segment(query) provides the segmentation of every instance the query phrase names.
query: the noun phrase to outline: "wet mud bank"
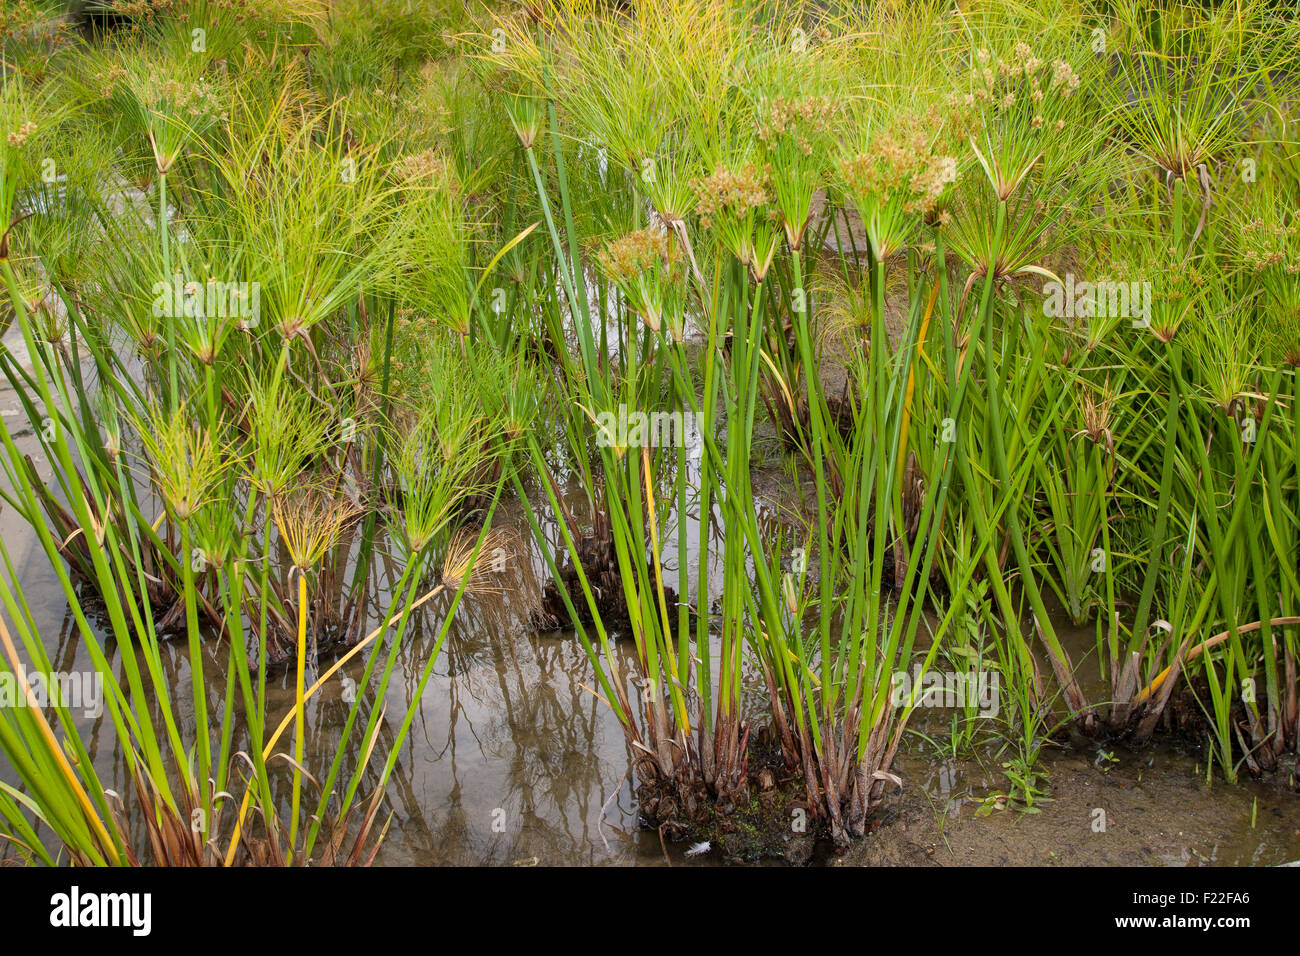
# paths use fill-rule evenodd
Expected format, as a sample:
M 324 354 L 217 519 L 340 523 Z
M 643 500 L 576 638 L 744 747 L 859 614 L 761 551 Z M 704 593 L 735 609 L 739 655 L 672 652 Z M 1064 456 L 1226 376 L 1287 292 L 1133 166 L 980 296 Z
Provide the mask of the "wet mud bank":
M 1048 774 L 1045 797 L 1028 813 L 1014 806 L 996 810 L 998 787 L 981 778 L 980 767 L 944 768 L 929 773 L 930 785 L 914 785 L 888 798 L 877 814 L 880 827 L 841 856 L 823 858 L 830 865 L 869 866 L 1275 866 L 1300 860 L 1300 797 L 1295 792 L 1296 768 L 1237 785 L 1206 781 L 1205 762 L 1197 747 L 1162 738 L 1145 750 L 1067 750 L 1046 755 L 1041 766 Z

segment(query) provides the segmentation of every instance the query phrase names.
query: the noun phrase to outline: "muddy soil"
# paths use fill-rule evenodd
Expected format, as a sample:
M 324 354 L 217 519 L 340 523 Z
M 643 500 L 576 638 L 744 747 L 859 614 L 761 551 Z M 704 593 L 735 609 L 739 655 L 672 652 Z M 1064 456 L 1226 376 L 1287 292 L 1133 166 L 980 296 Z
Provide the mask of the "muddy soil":
M 1143 752 L 1113 751 L 1113 761 L 1095 753 L 1067 752 L 1047 755 L 1042 766 L 1050 774 L 1046 788 L 1050 802 L 1036 803 L 1036 814 L 1012 807 L 981 815 L 985 797 L 1005 787 L 973 788 L 946 801 L 920 785 L 891 796 L 877 812 L 880 827 L 840 856 L 825 861 L 833 865 L 868 866 L 981 866 L 1279 865 L 1300 859 L 1300 797 L 1295 793 L 1296 768 L 1230 786 L 1217 777 L 1207 785 L 1204 762 L 1196 751 L 1164 741 Z

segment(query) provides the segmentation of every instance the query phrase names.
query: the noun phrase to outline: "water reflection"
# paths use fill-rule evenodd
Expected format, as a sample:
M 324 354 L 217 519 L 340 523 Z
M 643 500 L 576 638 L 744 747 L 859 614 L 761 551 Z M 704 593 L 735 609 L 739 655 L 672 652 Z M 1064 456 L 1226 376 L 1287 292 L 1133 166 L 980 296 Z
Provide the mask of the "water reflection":
M 523 602 L 479 596 L 465 600 L 441 647 L 429 681 L 421 692 L 421 675 L 437 644 L 447 602 L 433 601 L 414 616 L 396 654 L 373 760 L 364 773 L 357 800 L 362 804 L 377 784 L 382 760 L 395 747 L 408 706 L 417 703 L 385 792 L 388 798 L 376 826 L 389 825 L 375 861 L 380 864 L 545 865 L 663 864 L 665 854 L 656 835 L 639 828 L 629 772 L 632 757 L 614 714 L 594 693 L 598 679 L 572 632 L 537 633 L 527 628 Z M 937 814 L 952 814 L 1005 786 L 994 749 L 960 757 L 942 753 L 918 734 L 909 734 L 896 767 L 911 790 L 926 793 Z M 13 516 L 0 513 L 0 523 L 55 669 L 78 672 L 92 667 L 52 570 Z M 307 769 L 322 781 L 329 770 L 350 709 L 344 677 L 361 685 L 366 653 L 347 664 L 307 705 Z M 1234 831 L 1231 842 L 1209 843 L 1214 862 L 1267 863 L 1298 855 L 1284 807 L 1259 797 L 1260 832 Z M 77 719 L 98 773 L 134 807 L 124 757 L 107 716 Z M 165 643 L 161 666 L 185 740 L 193 737 L 192 677 L 184 640 Z M 214 714 L 224 712 L 229 647 L 214 638 L 204 644 L 206 692 Z M 283 671 L 269 676 L 267 725 L 273 727 L 293 708 L 291 676 Z M 1167 787 L 1160 797 L 1185 810 L 1217 808 L 1225 790 L 1192 797 Z M 938 741 L 946 734 L 951 712 L 919 713 L 912 727 Z M 745 712 L 761 720 L 766 706 L 760 679 L 746 668 Z M 239 693 L 235 693 L 231 732 L 237 752 L 250 746 Z M 1087 656 L 1094 636 L 1082 629 L 1063 632 L 1077 661 Z M 615 656 L 620 674 L 636 673 L 632 642 L 616 641 Z M 289 765 L 278 761 L 277 791 L 287 811 Z M 683 525 L 692 562 L 701 547 L 694 519 Z M 666 848 L 673 865 L 716 863 L 712 856 L 685 861 L 681 847 Z M 771 531 L 789 531 L 778 508 L 763 510 Z M 375 572 L 390 582 L 401 575 L 382 554 Z M 225 789 L 241 795 L 243 766 L 235 765 Z M 676 558 L 676 526 L 666 519 L 666 554 Z M 347 781 L 359 756 L 355 747 L 345 756 L 340 780 Z M 373 597 L 366 613 L 372 625 L 389 611 Z M 142 845 L 146 836 L 132 812 L 131 838 Z M 1164 859 L 1168 863 L 1202 862 L 1187 851 Z M 541 556 L 534 550 L 526 559 L 541 576 Z M 1251 794 L 1241 788 L 1230 792 L 1249 806 Z M 716 569 L 717 541 L 710 539 L 706 546 Z M 0 765 L 0 780 L 13 783 L 12 769 Z M 118 668 L 117 650 L 110 642 L 105 650 Z M 584 520 L 582 503 L 575 498 L 574 512 Z M 558 545 L 554 524 L 543 530 Z M 394 637 L 380 651 L 382 667 Z M 377 703 L 366 699 L 363 716 Z M 1266 843 L 1263 828 L 1278 838 Z M 629 683 L 629 700 L 640 700 Z M 291 749 L 286 735 L 278 749 Z

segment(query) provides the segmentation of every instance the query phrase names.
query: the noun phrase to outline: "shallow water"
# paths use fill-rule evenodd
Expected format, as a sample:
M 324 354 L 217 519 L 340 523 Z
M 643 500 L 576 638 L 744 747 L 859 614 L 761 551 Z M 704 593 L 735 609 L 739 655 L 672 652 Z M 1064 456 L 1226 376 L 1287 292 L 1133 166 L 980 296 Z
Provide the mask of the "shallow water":
M 522 625 L 520 609 L 467 602 L 446 639 L 388 786 L 390 826 L 375 861 L 380 864 L 603 865 L 710 865 L 719 862 L 716 851 L 687 859 L 682 845 L 662 845 L 657 834 L 638 826 L 628 747 L 613 713 L 594 695 L 595 674 L 572 632 L 534 633 Z M 895 768 L 906 784 L 877 814 L 883 825 L 842 858 L 820 847 L 817 860 L 862 863 L 1096 862 L 1100 845 L 1086 818 L 1093 787 L 1122 809 L 1100 862 L 1274 864 L 1300 859 L 1300 806 L 1280 775 L 1260 783 L 1205 785 L 1204 760 L 1195 746 L 1164 741 L 1139 754 L 1081 748 L 1044 754 L 1054 800 L 1032 817 L 1008 809 L 980 819 L 974 812 L 992 794 L 1007 788 L 996 743 L 956 756 L 942 754 L 919 733 L 942 739 L 952 711 L 918 710 Z M 89 670 L 90 658 L 78 640 L 55 576 L 21 520 L 0 512 L 0 528 L 57 670 Z M 385 754 L 416 691 L 421 670 L 436 640 L 440 609 L 435 602 L 415 620 L 404 641 L 388 694 L 379 751 Z M 307 769 L 324 774 L 348 711 L 342 677 L 360 680 L 364 655 L 357 657 L 308 706 Z M 82 718 L 80 727 L 105 784 L 127 794 L 125 768 L 107 717 Z M 183 719 L 191 721 L 189 659 L 182 641 L 167 644 L 166 670 Z M 219 715 L 224 695 L 225 647 L 207 645 L 210 704 Z M 288 674 L 278 673 L 268 691 L 272 724 L 290 711 L 294 696 Z M 1091 629 L 1062 629 L 1077 665 L 1092 649 Z M 762 689 L 750 673 L 746 706 L 755 717 L 762 712 Z M 13 393 L 0 392 L 0 407 L 10 428 L 16 421 Z M 622 673 L 633 673 L 633 647 L 619 643 Z M 12 781 L 12 770 L 0 765 L 0 779 Z M 373 766 L 362 796 L 374 782 Z M 676 553 L 670 536 L 664 552 Z M 1099 687 L 1084 687 L 1095 700 Z M 688 541 L 693 556 L 701 543 Z

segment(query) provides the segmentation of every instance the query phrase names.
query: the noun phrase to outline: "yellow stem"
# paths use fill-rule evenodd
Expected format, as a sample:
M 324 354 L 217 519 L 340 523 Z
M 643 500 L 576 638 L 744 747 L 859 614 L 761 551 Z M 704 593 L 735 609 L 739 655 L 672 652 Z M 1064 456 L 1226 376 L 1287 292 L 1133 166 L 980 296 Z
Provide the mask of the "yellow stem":
M 300 800 L 302 765 L 304 757 L 304 705 L 305 663 L 307 610 L 307 588 L 305 572 L 299 568 L 297 663 L 295 703 L 295 766 L 293 772 L 293 779 L 289 841 L 291 850 L 296 838 Z
M 662 617 L 664 642 L 670 658 L 677 668 L 683 663 L 676 660 L 671 639 L 671 629 L 668 612 L 664 596 L 662 570 L 653 492 L 650 476 L 649 446 L 642 446 L 643 475 L 651 536 L 653 565 L 658 591 L 658 603 Z M 674 701 L 674 708 L 677 713 L 680 726 L 690 733 L 690 722 L 678 694 L 670 694 Z
M 318 692 L 331 677 L 389 628 L 398 622 L 406 614 L 418 608 L 443 591 L 446 585 L 439 584 L 411 604 L 410 608 L 393 615 L 384 623 L 342 656 L 328 669 L 320 677 L 301 697 L 303 702 Z M 232 866 L 241 834 L 243 822 L 250 804 L 252 788 L 251 784 L 246 789 L 225 858 L 225 866 Z M 282 720 L 263 748 L 262 761 L 269 759 L 275 745 L 296 717 L 289 713 Z
M 932 287 L 922 324 L 919 332 L 916 352 L 909 367 L 909 374 L 905 392 L 905 400 L 902 417 L 897 468 L 897 486 L 901 488 L 904 479 L 912 402 L 915 383 L 915 369 L 924 347 L 939 288 L 937 281 Z
M 1208 650 L 1228 639 L 1232 631 L 1226 630 L 1200 643 L 1188 653 L 1183 663 L 1188 662 Z M 1173 664 L 1161 671 L 1138 696 L 1135 705 L 1142 705 L 1153 693 L 1157 691 L 1170 674 Z M 1269 621 L 1271 627 L 1300 625 L 1300 617 L 1277 617 Z M 1238 635 L 1252 632 L 1261 628 L 1262 620 L 1235 628 Z
M 121 861 L 113 841 L 67 759 L 31 689 L 24 681 L 18 681 L 24 689 L 29 709 L 36 718 L 49 750 L 55 758 L 63 775 L 73 790 L 86 818 L 113 864 L 117 866 Z M 22 673 L 22 665 L 4 621 L 0 617 L 0 639 L 3 643 L 15 675 Z

